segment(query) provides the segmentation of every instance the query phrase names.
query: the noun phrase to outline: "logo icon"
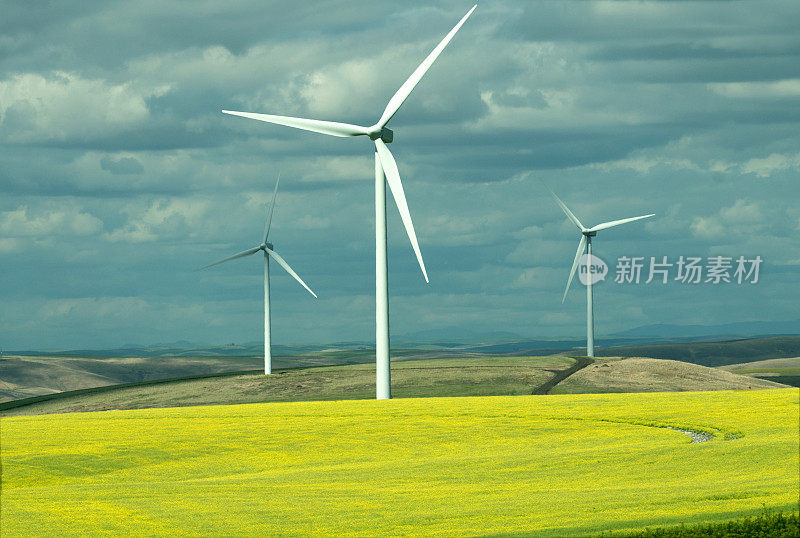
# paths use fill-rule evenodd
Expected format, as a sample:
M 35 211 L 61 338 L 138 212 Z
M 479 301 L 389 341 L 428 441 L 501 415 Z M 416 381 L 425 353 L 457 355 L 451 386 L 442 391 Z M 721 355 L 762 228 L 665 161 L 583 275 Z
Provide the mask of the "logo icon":
M 588 254 L 583 254 L 579 260 L 578 275 L 580 280 L 583 285 L 595 284 L 605 279 L 608 274 L 608 266 L 603 260 L 596 256 Z

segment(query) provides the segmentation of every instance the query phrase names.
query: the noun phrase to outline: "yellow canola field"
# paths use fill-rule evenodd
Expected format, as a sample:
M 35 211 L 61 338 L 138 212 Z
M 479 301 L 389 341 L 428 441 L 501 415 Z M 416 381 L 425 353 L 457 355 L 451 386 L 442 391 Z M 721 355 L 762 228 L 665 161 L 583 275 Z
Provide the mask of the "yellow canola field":
M 759 513 L 765 508 L 797 511 L 800 466 L 798 440 L 798 389 L 752 391 L 405 399 L 399 400 L 278 403 L 140 410 L 6 418 L 0 424 L 2 465 L 1 536 L 140 535 L 290 536 L 295 535 L 360 536 L 425 535 L 456 536 L 529 534 L 562 536 L 685 522 L 718 520 Z M 668 426 L 714 433 L 714 440 L 700 444 Z

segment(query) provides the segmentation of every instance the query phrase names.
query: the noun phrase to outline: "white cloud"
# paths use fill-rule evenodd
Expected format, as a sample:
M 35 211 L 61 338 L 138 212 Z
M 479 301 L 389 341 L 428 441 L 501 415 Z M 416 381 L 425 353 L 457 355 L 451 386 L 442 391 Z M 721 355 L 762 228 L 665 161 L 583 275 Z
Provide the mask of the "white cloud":
M 15 238 L 10 238 L 4 237 L 0 239 L 0 253 L 9 253 L 16 252 L 21 246 L 21 242 Z
M 787 79 L 783 80 L 766 82 L 744 82 L 722 83 L 712 83 L 708 84 L 709 90 L 719 95 L 731 98 L 772 98 L 795 97 L 800 96 L 800 79 Z
M 711 217 L 695 217 L 690 227 L 693 234 L 696 237 L 707 239 L 719 238 L 721 236 L 725 229 L 719 219 L 713 216 Z
M 481 99 L 487 110 L 486 114 L 466 127 L 473 131 L 498 131 L 540 129 L 586 128 L 619 125 L 636 125 L 645 121 L 646 117 L 635 111 L 602 109 L 584 105 L 579 97 L 580 88 L 560 89 L 562 90 L 546 89 L 540 92 L 546 103 L 545 107 L 515 105 L 502 103 L 495 95 L 495 91 L 489 90 L 481 93 Z
M 589 165 L 591 168 L 595 168 L 607 171 L 622 169 L 628 169 L 642 174 L 646 174 L 650 173 L 652 169 L 658 166 L 663 166 L 671 169 L 680 170 L 700 170 L 700 166 L 688 159 L 672 158 L 660 156 L 653 157 L 638 156 L 604 163 L 597 163 Z
M 39 316 L 44 319 L 72 317 L 83 320 L 91 320 L 113 318 L 126 318 L 134 314 L 146 311 L 148 307 L 147 301 L 134 297 L 103 297 L 99 298 L 70 298 L 47 300 L 39 310 Z
M 720 216 L 725 223 L 759 223 L 763 218 L 763 214 L 759 205 L 755 202 L 750 202 L 740 199 L 735 202 L 733 206 L 726 208 L 720 209 Z
M 27 205 L 22 205 L 13 210 L 0 213 L 0 233 L 13 237 L 54 235 L 65 236 L 74 235 L 83 236 L 98 233 L 103 227 L 103 222 L 93 215 L 73 206 L 59 207 L 64 204 L 49 204 L 43 208 L 32 211 Z
M 310 113 L 322 119 L 332 119 L 348 122 L 349 115 L 373 112 L 377 121 L 380 110 L 364 110 L 364 102 L 363 97 L 369 95 L 373 97 L 380 85 L 381 68 L 386 71 L 391 62 L 379 58 L 374 58 L 349 61 L 335 66 L 316 71 L 309 75 L 307 85 L 301 89 L 300 94 L 307 102 Z
M 511 288 L 528 289 L 543 289 L 557 292 L 558 288 L 552 284 L 561 280 L 565 280 L 569 272 L 569 268 L 565 267 L 552 268 L 539 266 L 520 270 L 517 276 L 511 284 Z
M 425 245 L 436 246 L 475 246 L 487 244 L 496 238 L 499 229 L 508 224 L 506 217 L 503 213 L 497 211 L 478 215 L 463 216 L 442 214 L 420 215 L 417 226 L 423 235 Z
M 135 243 L 150 242 L 162 239 L 178 237 L 189 238 L 197 236 L 206 224 L 204 218 L 210 205 L 209 200 L 192 198 L 194 199 L 159 199 L 154 201 L 147 207 L 142 209 L 136 204 L 123 210 L 129 217 L 128 223 L 104 235 L 105 239 L 109 241 L 125 241 Z
M 773 172 L 793 168 L 800 168 L 800 153 L 793 155 L 789 155 L 774 153 L 767 157 L 750 159 L 740 166 L 742 173 L 752 173 L 761 178 L 770 177 Z
M 14 143 L 26 143 L 46 141 L 69 141 L 78 138 L 95 140 L 114 132 L 127 129 L 147 120 L 149 113 L 144 99 L 155 92 L 142 93 L 135 91 L 127 84 L 114 84 L 101 79 L 88 79 L 72 73 L 55 72 L 46 76 L 36 73 L 20 73 L 0 81 L 0 122 L 5 140 Z
M 752 158 L 742 162 L 732 162 L 719 159 L 713 159 L 704 164 L 696 162 L 689 158 L 670 156 L 670 152 L 675 154 L 674 147 L 668 147 L 662 155 L 653 155 L 653 152 L 608 162 L 590 164 L 588 167 L 606 171 L 617 170 L 630 170 L 643 174 L 650 174 L 654 168 L 663 167 L 673 170 L 688 170 L 701 172 L 726 173 L 738 172 L 744 174 L 754 174 L 760 178 L 770 177 L 776 171 L 800 168 L 800 152 L 794 155 L 774 153 L 762 158 Z
M 690 226 L 691 231 L 695 237 L 706 239 L 721 239 L 724 233 L 738 234 L 748 230 L 752 231 L 760 226 L 764 219 L 763 211 L 757 202 L 739 199 L 731 206 L 720 210 L 716 215 L 705 217 L 696 217 Z

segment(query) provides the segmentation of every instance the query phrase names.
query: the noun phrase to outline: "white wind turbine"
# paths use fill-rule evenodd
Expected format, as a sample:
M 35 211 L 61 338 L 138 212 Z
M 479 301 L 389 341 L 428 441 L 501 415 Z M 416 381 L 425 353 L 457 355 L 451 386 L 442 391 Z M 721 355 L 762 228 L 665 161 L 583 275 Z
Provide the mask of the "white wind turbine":
M 271 354 L 271 333 L 270 300 L 269 259 L 271 257 L 311 294 L 316 298 L 318 297 L 295 272 L 280 255 L 275 252 L 272 244 L 267 241 L 270 229 L 279 181 L 278 177 L 274 190 L 272 199 L 267 212 L 262 242 L 258 246 L 197 269 L 201 270 L 233 260 L 254 254 L 259 251 L 263 251 L 264 255 L 264 371 L 266 376 L 272 373 Z
M 588 265 L 592 251 L 592 237 L 596 236 L 597 232 L 623 224 L 654 216 L 654 214 L 645 215 L 602 223 L 587 229 L 555 193 L 545 185 L 569 219 L 578 227 L 582 234 L 562 299 L 563 304 L 584 250 L 586 255 L 585 260 Z M 594 357 L 594 335 L 593 312 L 593 296 L 591 276 L 587 268 L 587 356 Z
M 378 399 L 391 399 L 391 389 L 389 345 L 388 288 L 388 272 L 386 252 L 386 183 L 388 183 L 424 278 L 429 281 L 420 250 L 395 159 L 386 144 L 393 141 L 393 132 L 385 127 L 415 87 L 477 6 L 476 4 L 441 41 L 411 75 L 390 100 L 377 123 L 368 127 L 327 121 L 253 113 L 223 110 L 224 113 L 339 137 L 367 136 L 375 143 L 376 280 L 376 395 Z

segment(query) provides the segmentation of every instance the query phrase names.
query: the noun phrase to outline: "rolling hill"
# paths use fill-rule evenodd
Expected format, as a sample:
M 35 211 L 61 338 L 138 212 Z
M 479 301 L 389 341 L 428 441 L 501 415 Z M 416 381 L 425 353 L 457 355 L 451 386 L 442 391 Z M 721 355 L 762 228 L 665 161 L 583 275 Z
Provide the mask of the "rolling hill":
M 784 385 L 707 367 L 685 363 L 652 359 L 626 359 L 594 363 L 590 358 L 572 358 L 558 355 L 541 357 L 491 357 L 407 360 L 394 362 L 392 366 L 392 389 L 394 398 L 501 395 L 523 395 L 557 393 L 637 392 L 784 388 Z M 204 405 L 302 401 L 372 399 L 375 394 L 375 364 L 348 365 L 285 370 L 268 377 L 257 371 L 104 387 L 60 394 L 40 401 L 36 398 L 0 404 L 0 416 Z
M 594 364 L 580 370 L 567 378 L 556 386 L 552 392 L 557 394 L 576 393 L 644 392 L 729 390 L 736 390 L 786 388 L 786 386 L 772 381 L 745 376 L 723 370 L 678 361 L 643 358 L 625 358 L 620 360 L 598 361 Z
M 793 386 L 800 387 L 800 357 L 769 359 L 726 366 L 722 368 L 735 373 L 768 380 Z
M 252 371 L 261 368 L 262 361 L 255 346 L 223 346 L 206 348 L 161 347 L 144 350 L 119 350 L 119 356 L 110 350 L 98 355 L 77 353 L 10 355 L 0 356 L 0 402 L 33 396 L 100 386 L 230 372 Z M 648 357 L 681 361 L 708 366 L 732 365 L 762 360 L 800 356 L 800 336 L 788 337 L 741 339 L 718 342 L 693 342 L 601 348 L 597 354 L 607 357 Z M 392 350 L 393 360 L 526 356 L 550 355 L 571 348 L 574 343 L 558 348 L 558 342 L 544 343 L 557 348 L 547 351 L 543 350 L 544 344 L 521 341 L 504 344 L 482 345 L 455 344 L 430 348 Z M 274 366 L 278 369 L 365 363 L 374 362 L 374 352 L 362 345 L 341 345 L 331 348 L 295 349 L 292 355 L 274 357 Z M 787 377 L 789 384 L 797 382 Z M 130 354 L 147 352 L 139 356 Z
M 243 356 L 195 355 L 171 354 L 160 356 L 130 356 L 58 354 L 35 355 L 5 355 L 0 358 L 0 402 L 33 396 L 111 385 L 152 381 L 192 376 L 257 370 L 263 368 L 263 357 L 256 355 Z M 272 357 L 275 368 L 294 368 L 374 362 L 374 351 L 354 349 L 341 350 L 337 348 L 296 355 Z M 457 352 L 417 350 L 395 350 L 394 357 L 401 359 L 418 359 L 453 356 Z M 458 356 L 472 356 L 462 352 Z
M 356 364 L 350 365 L 284 370 L 266 377 L 261 371 L 109 387 L 59 395 L 55 398 L 9 409 L 2 408 L 23 401 L 0 404 L 0 416 L 31 414 L 216 404 L 292 401 L 370 399 L 375 395 L 375 364 Z M 569 368 L 576 361 L 564 356 L 522 357 L 439 359 L 423 359 L 393 362 L 393 396 L 398 397 L 463 396 L 517 394 L 528 394 L 554 376 L 556 372 Z

